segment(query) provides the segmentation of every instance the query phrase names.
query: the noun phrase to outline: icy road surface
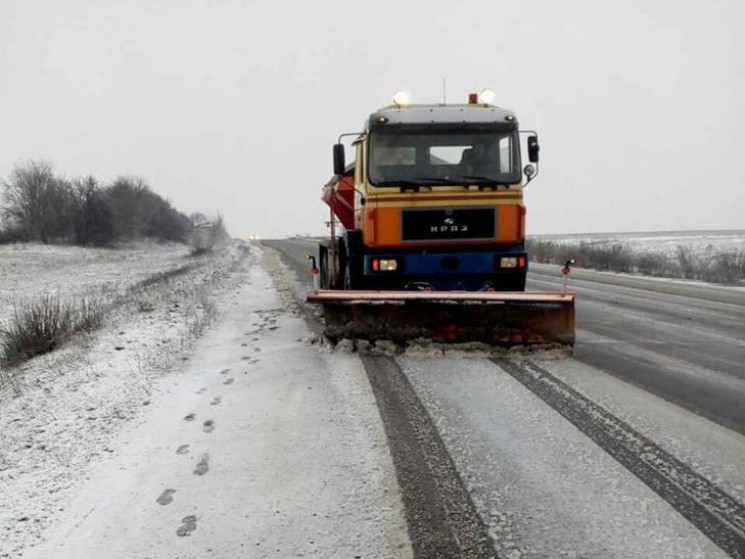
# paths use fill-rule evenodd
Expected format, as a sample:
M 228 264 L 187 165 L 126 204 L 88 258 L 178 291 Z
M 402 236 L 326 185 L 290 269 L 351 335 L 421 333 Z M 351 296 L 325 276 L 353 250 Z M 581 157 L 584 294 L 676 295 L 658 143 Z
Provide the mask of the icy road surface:
M 302 341 L 310 334 L 301 320 L 288 311 L 254 252 L 245 282 L 231 310 L 198 344 L 190 364 L 166 377 L 155 391 L 147 416 L 112 443 L 113 455 L 93 468 L 64 513 L 64 518 L 47 532 L 44 543 L 23 555 L 38 559 L 202 558 L 373 557 L 409 557 L 411 553 L 393 468 L 373 396 L 361 364 L 355 355 L 323 353 Z
M 556 356 L 508 354 L 487 359 L 472 355 L 419 350 L 362 357 L 381 409 L 402 490 L 416 556 L 452 556 L 420 551 L 437 547 L 425 538 L 418 539 L 420 512 L 418 495 L 439 487 L 439 498 L 428 497 L 429 505 L 452 516 L 444 522 L 435 513 L 431 523 L 444 535 L 473 537 L 471 549 L 464 557 L 700 557 L 745 557 L 745 438 L 742 434 L 743 390 L 742 293 L 716 293 L 702 285 L 682 295 L 635 281 L 585 277 L 572 283 L 579 288 L 578 358 L 548 359 Z M 304 282 L 302 253 L 314 250 L 312 241 L 292 241 L 275 244 Z M 556 279 L 539 274 L 531 278 L 532 284 L 556 289 Z M 430 467 L 415 481 L 409 475 L 418 460 Z M 484 529 L 488 533 L 492 550 L 479 546 Z M 464 529 L 459 519 L 470 518 Z M 410 448 L 408 455 L 396 448 Z
M 745 293 L 741 289 L 695 284 L 688 285 L 577 269 L 571 276 L 570 289 L 577 294 L 577 340 L 574 355 L 577 360 L 626 380 L 745 434 Z M 528 279 L 528 289 L 561 290 L 560 275 L 556 266 L 535 265 Z
M 428 410 L 480 513 L 488 527 L 501 557 L 545 557 L 708 558 L 728 556 L 648 486 L 575 427 L 499 367 L 488 360 L 399 358 L 399 362 Z M 547 365 L 560 372 L 563 381 L 582 386 L 587 392 L 600 394 L 626 413 L 634 424 L 644 427 L 666 445 L 740 497 L 745 496 L 745 441 L 742 437 L 626 384 L 568 360 Z

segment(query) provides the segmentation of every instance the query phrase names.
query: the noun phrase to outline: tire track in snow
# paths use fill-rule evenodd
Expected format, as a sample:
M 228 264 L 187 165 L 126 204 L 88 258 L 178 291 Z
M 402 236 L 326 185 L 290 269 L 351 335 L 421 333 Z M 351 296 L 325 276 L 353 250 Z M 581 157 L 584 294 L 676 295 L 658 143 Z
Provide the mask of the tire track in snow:
M 553 408 L 660 496 L 717 545 L 732 557 L 740 559 L 745 557 L 745 506 L 727 493 L 621 420 L 577 391 L 537 365 L 529 361 L 516 362 L 505 358 L 493 358 L 493 362 Z
M 497 555 L 484 523 L 477 511 L 428 413 L 399 365 L 389 356 L 361 356 L 375 396 L 402 492 L 406 518 L 415 558 L 424 559 L 495 559 Z

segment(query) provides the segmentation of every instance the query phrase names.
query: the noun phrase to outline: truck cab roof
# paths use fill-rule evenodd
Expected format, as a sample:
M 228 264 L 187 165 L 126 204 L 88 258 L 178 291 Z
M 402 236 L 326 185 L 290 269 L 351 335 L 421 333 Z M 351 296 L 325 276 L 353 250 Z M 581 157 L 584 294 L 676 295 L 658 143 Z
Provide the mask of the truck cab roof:
M 513 112 L 507 109 L 491 105 L 475 104 L 454 104 L 450 105 L 434 104 L 422 104 L 399 107 L 394 105 L 381 108 L 370 115 L 369 122 L 369 129 L 385 126 L 400 124 L 414 125 L 419 124 L 504 124 L 517 126 L 517 119 Z

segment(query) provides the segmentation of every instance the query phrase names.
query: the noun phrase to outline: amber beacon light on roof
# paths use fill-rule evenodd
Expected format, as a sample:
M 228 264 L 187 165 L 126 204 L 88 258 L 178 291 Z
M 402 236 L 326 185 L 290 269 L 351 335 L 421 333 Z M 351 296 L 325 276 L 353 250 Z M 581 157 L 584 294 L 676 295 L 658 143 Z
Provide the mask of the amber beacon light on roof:
M 402 344 L 421 338 L 442 342 L 482 342 L 495 345 L 560 343 L 571 346 L 574 342 L 574 294 L 566 292 L 525 292 L 529 261 L 525 246 L 525 209 L 522 190 L 538 175 L 539 147 L 537 132 L 521 130 L 515 113 L 493 104 L 497 96 L 489 88 L 470 94 L 464 104 L 415 104 L 404 90 L 395 91 L 392 105 L 373 111 L 360 132 L 341 134 L 333 150 L 334 175 L 324 187 L 322 197 L 330 209 L 330 237 L 319 246 L 319 287 L 308 299 L 323 306 L 326 336 L 330 339 L 357 338 L 369 340 L 388 339 Z M 347 162 L 347 152 L 354 156 Z

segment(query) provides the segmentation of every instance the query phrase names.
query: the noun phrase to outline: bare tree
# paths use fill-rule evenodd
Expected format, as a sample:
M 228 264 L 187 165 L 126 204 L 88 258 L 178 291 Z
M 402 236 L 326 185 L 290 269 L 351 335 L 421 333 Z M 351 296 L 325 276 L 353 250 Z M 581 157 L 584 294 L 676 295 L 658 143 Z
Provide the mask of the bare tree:
M 31 161 L 27 163 L 16 165 L 11 173 L 10 179 L 4 183 L 4 201 L 3 214 L 10 224 L 20 232 L 26 240 L 36 240 L 47 243 L 70 234 L 66 215 L 72 202 L 72 192 L 69 184 L 55 176 L 51 164 L 44 161 Z
M 130 240 L 141 236 L 146 222 L 146 209 L 143 199 L 149 191 L 147 184 L 141 178 L 127 177 L 121 177 L 105 190 L 107 198 L 113 211 L 114 229 L 116 237 L 123 240 Z
M 88 176 L 74 182 L 75 205 L 74 214 L 75 243 L 79 245 L 95 245 L 102 246 L 111 243 L 114 239 L 113 213 L 108 201 L 94 176 Z

